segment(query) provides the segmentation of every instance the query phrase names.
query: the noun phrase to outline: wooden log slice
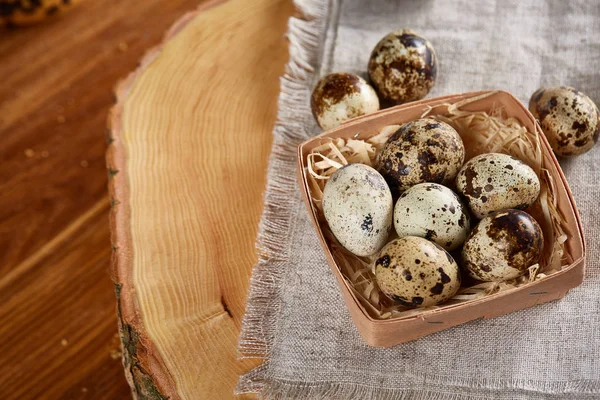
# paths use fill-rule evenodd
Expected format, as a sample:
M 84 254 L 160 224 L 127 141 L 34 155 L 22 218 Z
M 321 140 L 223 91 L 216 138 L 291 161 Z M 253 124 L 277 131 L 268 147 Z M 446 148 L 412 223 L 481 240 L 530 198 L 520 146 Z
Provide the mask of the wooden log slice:
M 116 291 L 125 370 L 135 398 L 143 399 L 229 399 L 239 375 L 258 364 L 253 360 L 237 360 L 236 347 L 252 265 L 256 262 L 254 244 L 262 203 L 266 168 L 279 88 L 278 77 L 282 75 L 288 51 L 283 35 L 293 6 L 286 0 L 242 1 L 233 0 L 219 5 L 213 3 L 183 17 L 167 33 L 163 43 L 144 57 L 137 70 L 116 87 L 116 103 L 109 117 L 107 162 L 112 210 L 111 215 L 112 245 L 114 253 L 112 272 Z

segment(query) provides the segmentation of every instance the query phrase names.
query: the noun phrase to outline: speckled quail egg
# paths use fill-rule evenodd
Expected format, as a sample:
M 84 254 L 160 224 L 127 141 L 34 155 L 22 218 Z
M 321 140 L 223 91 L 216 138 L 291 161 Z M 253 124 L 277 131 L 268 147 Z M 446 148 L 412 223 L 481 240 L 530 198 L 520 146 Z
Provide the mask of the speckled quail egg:
M 374 254 L 384 246 L 392 226 L 393 202 L 391 192 L 384 179 L 375 169 L 363 164 L 349 164 L 336 171 L 329 179 L 324 189 L 322 203 L 325 218 L 333 234 L 344 248 L 358 256 L 366 256 Z
M 532 96 L 529 103 L 529 110 L 540 122 L 541 127 L 555 153 L 559 156 L 571 156 L 583 154 L 593 148 L 597 141 L 600 134 L 600 113 L 598 108 L 590 98 L 581 92 L 571 87 L 552 87 L 538 89 Z
M 349 119 L 373 112 L 379 110 L 379 100 L 377 95 L 373 88 L 363 79 L 356 75 L 342 72 L 329 74 L 319 80 L 312 93 L 311 100 L 311 107 L 313 115 L 320 127 L 326 130 L 333 129 Z
M 437 183 L 423 183 L 414 186 L 402 193 L 396 203 L 394 210 L 394 227 L 399 237 L 410 236 L 422 237 L 435 242 L 448 251 L 454 250 L 464 242 L 470 230 L 470 220 L 466 206 L 462 203 L 458 195 L 448 188 Z
M 456 178 L 456 187 L 458 192 L 464 196 L 473 214 L 479 219 L 496 211 L 509 208 L 526 209 L 537 199 L 540 191 L 540 182 L 532 168 L 515 157 L 499 153 L 485 153 L 477 156 L 468 161 L 462 168 Z
M 392 190 L 403 191 L 416 184 L 426 182 L 431 182 L 447 184 L 452 181 L 463 164 L 465 152 L 464 145 L 456 130 L 446 123 L 430 118 L 423 118 L 406 123 L 395 132 L 387 141 L 379 154 L 378 169 L 384 177 Z
M 0 1 L 0 27 L 5 25 L 10 26 L 29 26 L 60 15 L 69 10 L 81 0 L 11 0 L 12 1 Z
M 402 30 L 388 34 L 376 45 L 371 54 L 368 66 L 368 71 L 370 79 L 383 100 L 390 103 L 399 104 L 420 99 L 426 96 L 435 83 L 438 67 L 438 60 L 432 44 L 422 36 L 410 30 Z
M 540 227 L 533 217 L 523 211 L 512 209 L 498 212 L 481 220 L 474 228 L 464 244 L 462 251 L 463 266 L 473 278 L 484 281 L 502 281 L 516 278 L 524 274 L 528 268 L 538 262 L 543 248 L 543 234 Z
M 461 279 L 459 268 L 452 256 L 441 247 L 435 243 L 419 237 L 407 236 L 392 241 L 385 246 L 378 255 L 375 265 L 376 280 L 382 292 L 401 305 L 412 307 L 427 307 L 443 302 L 454 296 L 460 287 Z

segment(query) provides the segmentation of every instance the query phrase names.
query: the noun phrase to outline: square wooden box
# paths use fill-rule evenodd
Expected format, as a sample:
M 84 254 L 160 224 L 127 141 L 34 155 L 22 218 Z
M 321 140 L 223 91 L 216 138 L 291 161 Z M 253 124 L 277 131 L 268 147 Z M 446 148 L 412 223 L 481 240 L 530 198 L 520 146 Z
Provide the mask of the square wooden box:
M 298 147 L 298 178 L 303 196 L 327 259 L 342 292 L 347 307 L 360 334 L 369 345 L 387 347 L 412 340 L 479 318 L 488 319 L 543 303 L 562 298 L 568 290 L 581 284 L 585 269 L 585 247 L 581 222 L 572 195 L 560 166 L 539 126 L 534 118 L 518 99 L 504 91 L 488 92 L 484 91 L 427 99 L 387 109 L 355 119 L 305 142 Z M 537 130 L 542 140 L 543 166 L 554 177 L 559 210 L 565 218 L 564 230 L 568 237 L 565 246 L 565 257 L 573 262 L 560 271 L 520 287 L 492 294 L 485 297 L 460 304 L 445 306 L 418 315 L 382 320 L 372 318 L 349 288 L 350 284 L 341 272 L 320 227 L 316 209 L 310 198 L 306 174 L 307 161 L 306 157 L 312 149 L 323 143 L 322 138 L 333 137 L 365 139 L 374 135 L 384 126 L 403 123 L 419 118 L 429 106 L 436 107 L 436 113 L 445 113 L 447 109 L 443 104 L 453 104 L 466 99 L 476 97 L 487 93 L 491 95 L 465 105 L 461 109 L 469 111 L 491 111 L 493 107 L 503 107 L 508 116 L 517 119 L 532 132 Z

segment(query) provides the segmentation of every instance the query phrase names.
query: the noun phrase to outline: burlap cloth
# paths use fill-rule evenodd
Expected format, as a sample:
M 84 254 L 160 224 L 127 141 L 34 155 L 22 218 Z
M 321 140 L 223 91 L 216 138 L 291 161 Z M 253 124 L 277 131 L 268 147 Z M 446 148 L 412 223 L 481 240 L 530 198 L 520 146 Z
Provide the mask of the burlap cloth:
M 289 32 L 291 59 L 281 85 L 279 120 L 274 131 L 274 143 L 269 169 L 264 211 L 258 241 L 260 260 L 254 270 L 239 348 L 241 356 L 263 356 L 264 364 L 240 378 L 237 392 L 258 392 L 266 398 L 406 399 L 600 399 L 600 282 L 599 255 L 600 147 L 574 159 L 561 162 L 582 215 L 588 246 L 587 274 L 584 283 L 561 300 L 490 320 L 479 320 L 388 349 L 368 347 L 358 335 L 324 257 L 295 181 L 295 145 L 320 132 L 310 113 L 309 94 L 318 77 L 332 71 L 346 71 L 364 74 L 371 49 L 387 32 L 400 28 L 411 28 L 427 37 L 437 50 L 441 66 L 436 85 L 429 97 L 485 89 L 506 89 L 525 102 L 538 87 L 546 85 L 570 85 L 580 89 L 600 104 L 600 4 L 596 1 L 474 1 L 385 1 L 335 0 L 323 3 L 310 0 L 297 0 L 302 17 L 290 19 Z

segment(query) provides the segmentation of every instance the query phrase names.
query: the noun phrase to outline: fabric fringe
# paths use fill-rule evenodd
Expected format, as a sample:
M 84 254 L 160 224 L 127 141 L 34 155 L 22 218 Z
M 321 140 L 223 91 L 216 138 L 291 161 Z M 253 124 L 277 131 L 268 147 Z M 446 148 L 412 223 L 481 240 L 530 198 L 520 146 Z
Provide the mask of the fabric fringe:
M 266 386 L 261 382 L 264 365 L 248 373 L 240 382 L 248 390 L 236 392 L 240 394 L 247 393 L 258 393 L 266 399 L 277 399 L 346 400 L 350 399 L 373 400 L 487 400 L 491 399 L 500 400 L 585 400 L 598 399 L 598 395 L 592 391 L 589 386 L 590 381 L 574 382 L 556 382 L 549 385 L 548 392 L 540 392 L 535 389 L 520 389 L 517 384 L 507 386 L 505 382 L 500 386 L 504 386 L 501 390 L 483 385 L 449 387 L 445 385 L 436 383 L 435 379 L 427 382 L 425 391 L 422 387 L 402 387 L 384 388 L 374 385 L 363 385 L 352 382 L 293 382 L 281 380 L 270 380 Z M 589 388 L 582 393 L 578 390 Z M 550 393 L 557 390 L 560 392 Z
M 273 133 L 274 137 L 267 175 L 267 186 L 264 196 L 265 203 L 257 237 L 258 262 L 253 269 L 249 293 L 238 346 L 238 354 L 240 358 L 266 358 L 271 348 L 275 328 L 281 305 L 279 292 L 281 280 L 285 271 L 288 258 L 288 249 L 281 245 L 287 241 L 291 227 L 292 211 L 295 197 L 289 195 L 296 190 L 296 151 L 299 144 L 308 138 L 304 114 L 296 111 L 307 107 L 313 74 L 318 63 L 317 57 L 321 42 L 319 33 L 323 32 L 328 8 L 328 2 L 315 0 L 294 0 L 295 5 L 301 17 L 291 17 L 288 23 L 289 58 L 284 75 L 281 79 L 281 90 L 278 102 L 278 114 Z M 240 391 L 260 392 L 261 387 L 242 379 L 238 387 Z M 261 367 L 253 371 L 255 376 L 260 375 Z

